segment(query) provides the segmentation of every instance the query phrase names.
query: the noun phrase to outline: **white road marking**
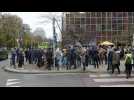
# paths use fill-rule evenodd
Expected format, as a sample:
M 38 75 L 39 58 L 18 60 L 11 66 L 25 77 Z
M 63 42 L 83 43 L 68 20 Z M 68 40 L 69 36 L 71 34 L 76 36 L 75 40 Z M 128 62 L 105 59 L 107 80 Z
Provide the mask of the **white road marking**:
M 97 75 L 93 74 L 95 75 L 90 75 L 88 76 L 93 78 L 102 77 L 114 77 L 112 76 L 117 77 L 126 77 L 126 74 L 99 74 Z M 134 74 L 131 75 L 133 78 Z
M 12 87 L 23 87 L 21 86 L 9 86 Z
M 9 79 L 6 81 L 10 82 L 11 81 L 15 81 L 20 79 Z
M 130 82 L 134 81 L 134 78 L 127 79 L 125 78 L 119 78 L 121 79 L 117 78 L 109 79 L 110 78 L 107 78 L 103 79 L 92 79 L 96 82 L 104 82 L 108 83 L 113 82 Z
M 128 84 L 124 84 L 120 85 L 100 85 L 100 87 L 134 87 L 134 85 Z
M 129 84 L 129 82 L 134 82 L 134 77 L 132 77 L 128 79 L 126 79 L 126 74 L 125 73 L 123 74 L 92 74 L 88 76 L 94 79 L 92 80 L 100 85 L 98 86 L 101 87 L 134 87 L 134 84 Z M 123 84 L 119 84 L 119 82 L 123 82 Z M 134 76 L 134 74 L 130 75 L 133 76 Z
M 8 79 L 6 85 L 7 87 L 19 87 L 21 86 L 15 85 L 16 83 L 17 84 L 22 82 L 18 80 L 20 79 Z M 12 86 L 14 85 L 15 86 Z
M 7 82 L 6 86 L 7 86 L 11 85 L 16 84 L 21 82 Z
M 97 77 L 110 77 L 112 75 L 108 74 L 99 74 L 101 75 L 97 74 L 99 75 L 90 75 L 88 76 L 94 78 Z

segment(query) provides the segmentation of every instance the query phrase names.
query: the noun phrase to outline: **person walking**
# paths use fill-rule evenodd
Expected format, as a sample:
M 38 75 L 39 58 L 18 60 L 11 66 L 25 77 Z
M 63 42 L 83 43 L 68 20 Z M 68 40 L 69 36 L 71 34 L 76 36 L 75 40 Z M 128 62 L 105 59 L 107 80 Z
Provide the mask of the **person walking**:
M 116 51 L 118 50 L 115 48 L 112 54 L 112 74 L 113 74 L 116 67 L 118 70 L 119 75 L 120 73 L 120 67 L 119 69 L 120 63 L 120 56 Z
M 48 70 L 51 70 L 51 68 L 53 64 L 53 53 L 51 48 L 48 48 L 46 55 L 47 62 L 47 66 Z
M 129 50 L 126 54 L 125 61 L 125 66 L 126 70 L 125 68 L 126 76 L 127 79 L 131 77 L 132 66 L 133 62 L 133 57 L 131 52 Z
M 58 47 L 55 53 L 55 65 L 57 69 L 58 70 L 59 70 L 61 57 L 62 56 L 61 52 L 59 48 Z
M 71 54 L 70 53 L 71 64 L 71 68 L 73 65 L 75 70 L 76 68 L 76 51 L 74 47 L 72 46 L 70 50 Z
M 24 54 L 22 49 L 21 49 L 18 56 L 18 67 L 21 68 L 22 68 L 22 66 L 24 63 Z
M 63 68 L 64 68 L 68 69 L 67 62 L 67 49 L 63 49 L 63 53 L 62 60 Z
M 113 53 L 112 55 L 113 51 L 109 51 L 108 55 L 107 59 L 108 57 L 108 65 L 107 70 L 108 72 L 111 68 L 112 70 L 112 57 Z
M 93 60 L 92 53 L 92 47 L 89 47 L 88 51 L 89 63 L 90 65 L 93 64 Z
M 83 67 L 83 71 L 87 70 L 86 69 L 86 51 L 83 51 L 81 57 L 81 59 Z
M 37 65 L 40 69 L 41 65 L 42 59 L 42 54 L 40 49 L 38 52 L 37 63 Z
M 71 54 L 70 47 L 68 47 L 67 50 L 67 55 L 66 53 L 67 57 L 67 64 L 66 68 L 67 70 L 71 70 Z M 62 57 L 63 59 L 63 55 L 62 53 Z M 63 63 L 62 62 L 62 64 L 63 64 Z
M 28 60 L 28 49 L 26 49 L 25 52 L 25 57 L 27 63 Z
M 16 57 L 16 53 L 14 48 L 12 48 L 11 55 L 11 60 L 10 58 L 11 62 L 10 60 L 10 66 L 12 66 L 13 65 L 15 69 L 16 66 L 15 61 Z
M 87 68 L 89 64 L 89 60 L 88 49 L 86 49 L 85 58 L 85 65 Z
M 134 69 L 134 48 L 133 47 L 131 52 L 132 54 L 132 69 Z
M 96 47 L 93 47 L 92 55 L 93 59 L 93 63 L 95 68 L 99 68 L 99 63 L 98 65 L 99 61 L 98 63 L 99 59 L 98 52 Z
M 28 58 L 29 64 L 32 64 L 32 53 L 31 49 L 29 49 L 28 54 Z
M 81 67 L 81 48 L 79 47 L 77 47 L 76 52 L 76 63 L 77 61 L 76 65 L 79 67 Z
M 16 61 L 18 64 L 19 55 L 20 49 L 18 47 L 16 50 L 16 55 L 17 59 L 16 57 Z
M 107 52 L 108 64 L 107 70 L 108 72 L 111 68 L 112 70 L 112 57 L 113 53 L 112 55 L 113 51 L 112 47 L 108 47 Z

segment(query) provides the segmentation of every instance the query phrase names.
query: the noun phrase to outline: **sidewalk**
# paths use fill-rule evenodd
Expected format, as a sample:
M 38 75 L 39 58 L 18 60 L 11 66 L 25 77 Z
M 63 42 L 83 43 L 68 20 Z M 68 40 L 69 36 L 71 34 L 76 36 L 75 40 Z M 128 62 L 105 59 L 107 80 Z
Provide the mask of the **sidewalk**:
M 16 68 L 16 69 L 11 66 L 7 65 L 8 66 L 4 66 L 4 70 L 10 72 L 20 73 L 27 74 L 40 74 L 55 73 L 107 73 L 107 65 L 104 64 L 99 66 L 99 69 L 95 69 L 93 65 L 90 65 L 87 67 L 85 72 L 83 72 L 82 68 L 73 69 L 71 70 L 67 70 L 64 68 L 60 69 L 59 71 L 55 69 L 49 70 L 45 69 L 45 66 L 44 66 L 40 68 L 39 68 L 34 64 L 26 64 L 22 67 L 24 68 Z M 120 67 L 121 72 L 124 72 L 125 68 L 123 61 L 122 60 Z

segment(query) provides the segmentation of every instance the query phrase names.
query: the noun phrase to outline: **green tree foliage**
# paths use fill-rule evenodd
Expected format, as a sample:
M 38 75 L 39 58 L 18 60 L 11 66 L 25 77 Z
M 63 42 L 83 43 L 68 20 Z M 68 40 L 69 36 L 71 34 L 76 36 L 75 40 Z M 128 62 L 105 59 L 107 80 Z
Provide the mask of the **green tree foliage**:
M 34 36 L 30 31 L 25 31 L 24 24 L 23 25 L 23 20 L 19 17 L 15 15 L 6 14 L 2 14 L 1 16 L 0 14 L 0 46 L 7 46 L 8 48 L 17 47 L 18 45 L 17 40 L 19 37 L 19 35 L 22 31 L 23 33 L 23 47 L 26 48 L 31 47 L 29 46 L 37 47 L 39 43 L 43 42 L 43 38 L 42 37 L 38 35 Z M 29 29 L 31 28 L 29 27 L 28 27 Z
M 13 47 L 17 45 L 16 40 L 16 39 L 18 36 L 18 35 L 22 28 L 22 19 L 15 15 L 5 14 L 1 15 L 0 16 L 0 45 L 2 45 L 6 46 L 10 48 L 11 47 Z

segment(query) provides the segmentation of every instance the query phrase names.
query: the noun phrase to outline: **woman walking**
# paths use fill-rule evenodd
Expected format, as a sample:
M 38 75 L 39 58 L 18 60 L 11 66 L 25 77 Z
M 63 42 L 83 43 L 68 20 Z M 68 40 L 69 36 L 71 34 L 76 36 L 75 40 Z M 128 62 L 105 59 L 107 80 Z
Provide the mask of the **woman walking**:
M 132 56 L 132 54 L 129 50 L 126 55 L 125 62 L 126 71 L 125 69 L 126 75 L 126 77 L 127 79 L 131 77 L 132 65 L 132 59 L 133 61 Z

